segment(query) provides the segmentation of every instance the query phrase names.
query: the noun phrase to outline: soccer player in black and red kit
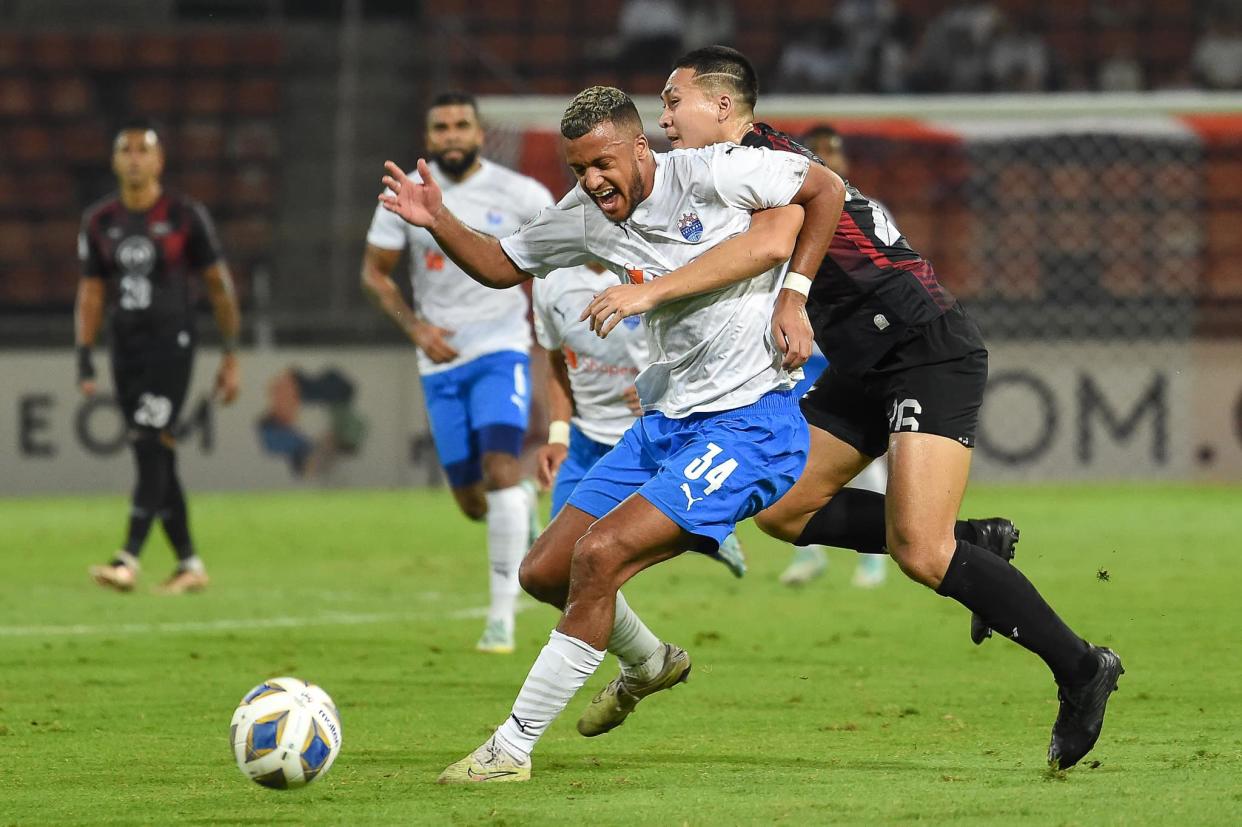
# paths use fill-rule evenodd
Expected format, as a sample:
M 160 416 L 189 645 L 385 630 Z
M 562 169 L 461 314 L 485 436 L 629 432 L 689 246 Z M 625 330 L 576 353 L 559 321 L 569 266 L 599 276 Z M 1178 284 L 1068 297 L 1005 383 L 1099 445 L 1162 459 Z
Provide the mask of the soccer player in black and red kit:
M 216 395 L 227 405 L 237 397 L 240 370 L 235 352 L 240 319 L 232 281 L 211 221 L 202 205 L 183 195 L 164 191 L 160 179 L 165 159 L 159 137 L 149 123 L 132 121 L 117 131 L 111 160 L 119 189 L 85 211 L 78 243 L 82 266 L 75 311 L 78 386 L 84 395 L 93 396 L 97 388 L 92 351 L 108 307 L 113 387 L 125 417 L 137 474 L 125 543 L 109 564 L 90 567 L 91 577 L 101 585 L 125 592 L 133 588 L 139 568 L 138 558 L 153 523 L 158 517 L 177 556 L 177 568 L 160 589 L 168 593 L 198 591 L 208 584 L 207 576 L 190 536 L 185 494 L 177 472 L 174 430 L 188 390 L 196 341 L 194 276 L 202 274 L 222 338 L 224 354 L 216 378 Z
M 1094 746 L 1102 725 L 1107 699 L 1123 669 L 1114 652 L 1088 644 L 1065 624 L 1010 560 L 1017 534 L 1009 520 L 956 520 L 968 475 L 978 416 L 987 375 L 987 351 L 975 323 L 937 277 L 930 263 L 911 248 L 882 206 L 847 184 L 845 204 L 827 255 L 805 293 L 782 289 L 774 314 L 773 330 L 790 336 L 790 349 L 807 350 L 793 335 L 804 312 L 830 365 L 801 403 L 811 429 L 811 454 L 802 478 L 780 501 L 755 518 L 766 534 L 798 544 L 819 543 L 874 553 L 886 549 L 908 576 L 965 606 L 980 618 L 971 633 L 978 643 L 988 628 L 997 629 L 1044 660 L 1055 676 L 1061 701 L 1047 758 L 1055 767 L 1072 767 Z M 759 85 L 752 64 L 736 50 L 713 45 L 680 58 L 663 92 L 664 109 L 659 123 L 675 148 L 730 142 L 816 156 L 784 134 L 753 119 Z M 875 458 L 887 453 L 890 472 L 887 496 L 843 486 Z

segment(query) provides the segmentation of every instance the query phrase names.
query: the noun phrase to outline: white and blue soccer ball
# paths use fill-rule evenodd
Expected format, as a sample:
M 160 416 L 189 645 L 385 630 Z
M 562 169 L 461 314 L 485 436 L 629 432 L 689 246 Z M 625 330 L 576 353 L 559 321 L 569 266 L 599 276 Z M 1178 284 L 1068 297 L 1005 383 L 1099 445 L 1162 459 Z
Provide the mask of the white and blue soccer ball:
M 242 773 L 257 783 L 269 788 L 282 789 L 301 787 L 324 775 L 330 768 L 338 755 L 342 740 L 340 719 L 335 703 L 321 687 L 292 677 L 278 677 L 268 680 L 246 693 L 233 715 L 230 728 L 230 740 L 237 764 Z

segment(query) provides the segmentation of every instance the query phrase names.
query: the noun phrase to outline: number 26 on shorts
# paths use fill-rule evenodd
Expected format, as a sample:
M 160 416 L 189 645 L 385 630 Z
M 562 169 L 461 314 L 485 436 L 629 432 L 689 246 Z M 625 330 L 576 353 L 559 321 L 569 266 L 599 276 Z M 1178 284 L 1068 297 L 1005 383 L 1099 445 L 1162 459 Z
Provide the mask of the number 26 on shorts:
M 704 495 L 709 495 L 718 490 L 738 466 L 736 459 L 728 458 L 713 467 L 714 462 L 723 449 L 714 443 L 709 442 L 705 453 L 689 462 L 683 471 L 683 475 L 690 480 L 705 479 L 708 484 L 704 491 Z

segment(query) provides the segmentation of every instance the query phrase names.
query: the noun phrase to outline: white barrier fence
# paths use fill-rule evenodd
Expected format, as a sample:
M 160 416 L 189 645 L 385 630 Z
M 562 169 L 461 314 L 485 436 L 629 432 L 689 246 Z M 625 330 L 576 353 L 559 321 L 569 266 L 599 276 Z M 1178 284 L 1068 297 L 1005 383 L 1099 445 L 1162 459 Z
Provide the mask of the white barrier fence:
M 1003 344 L 992 348 L 990 384 L 982 416 L 973 477 L 980 481 L 1113 480 L 1117 479 L 1242 480 L 1242 343 L 1121 344 Z M 190 489 L 261 489 L 305 486 L 360 487 L 428 485 L 440 482 L 412 350 L 395 348 L 287 349 L 242 354 L 244 392 L 235 406 L 223 407 L 209 400 L 217 356 L 209 351 L 200 355 L 191 392 L 182 415 L 181 462 Z M 84 400 L 74 389 L 72 351 L 7 352 L 0 361 L 0 495 L 127 490 L 133 478 L 121 415 L 106 390 L 96 399 Z

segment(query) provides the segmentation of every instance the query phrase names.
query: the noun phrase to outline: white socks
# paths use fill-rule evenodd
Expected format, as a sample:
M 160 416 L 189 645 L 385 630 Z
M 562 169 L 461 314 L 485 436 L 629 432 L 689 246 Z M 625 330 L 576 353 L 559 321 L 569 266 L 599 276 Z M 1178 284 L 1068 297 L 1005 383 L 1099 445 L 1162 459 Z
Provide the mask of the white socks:
M 529 511 L 530 505 L 528 496 L 520 485 L 485 493 L 488 509 L 486 520 L 487 528 L 491 602 L 488 615 L 488 621 L 501 620 L 512 630 L 517 596 L 519 592 L 518 571 L 527 550 L 530 519 Z
M 650 680 L 663 667 L 663 654 L 661 642 L 629 607 L 622 594 L 618 591 L 616 599 L 615 619 L 608 650 L 620 660 L 622 671 L 626 677 L 641 681 Z
M 605 654 L 582 641 L 562 634 L 554 630 L 532 667 L 518 695 L 509 718 L 497 729 L 495 736 L 512 755 L 522 761 L 527 760 L 536 743 L 550 724 L 601 664 Z

